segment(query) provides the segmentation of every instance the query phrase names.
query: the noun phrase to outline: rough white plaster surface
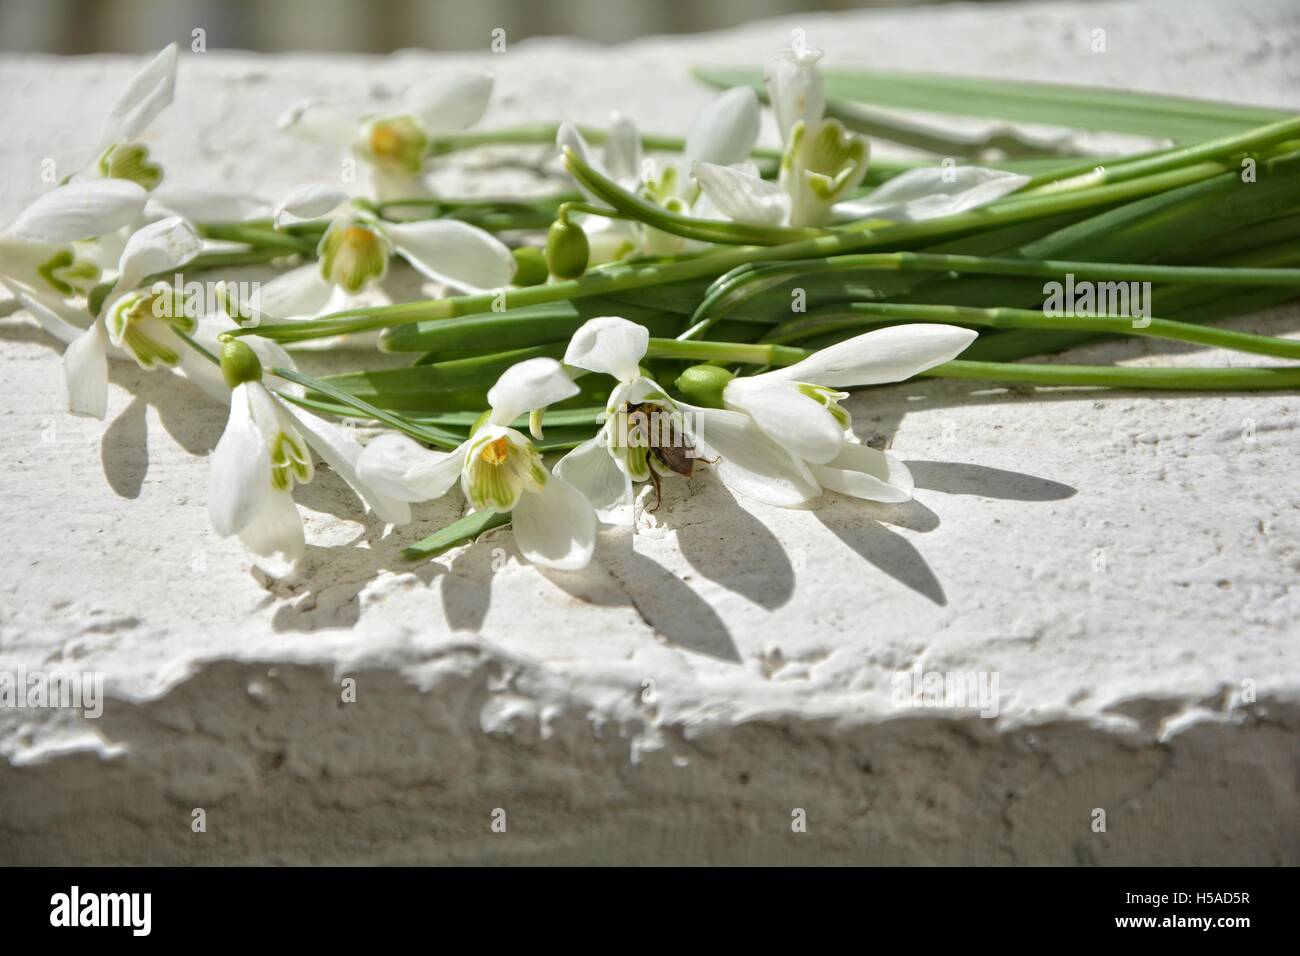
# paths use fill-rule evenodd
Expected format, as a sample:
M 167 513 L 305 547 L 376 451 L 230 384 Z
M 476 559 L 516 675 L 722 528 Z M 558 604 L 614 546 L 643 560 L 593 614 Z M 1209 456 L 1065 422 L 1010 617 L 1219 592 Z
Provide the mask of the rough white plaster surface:
M 310 546 L 300 581 L 272 583 L 253 571 L 236 543 L 215 538 L 206 516 L 207 462 L 225 415 L 182 380 L 115 364 L 106 424 L 66 416 L 58 348 L 20 314 L 1 322 L 0 667 L 102 671 L 109 698 L 99 721 L 61 711 L 0 709 L 0 862 L 775 862 L 1300 863 L 1300 589 L 1297 394 L 1178 395 L 996 390 L 929 381 L 876 390 L 850 402 L 862 438 L 892 445 L 916 473 L 917 501 L 894 509 L 830 496 L 809 511 L 779 511 L 732 498 L 709 473 L 665 486 L 665 504 L 635 539 L 603 539 L 594 568 L 581 575 L 544 574 L 516 562 L 507 532 L 415 567 L 401 561 L 401 546 L 455 517 L 455 499 L 420 508 L 416 525 L 386 535 L 327 470 L 300 493 Z M 654 131 L 682 131 L 706 96 L 685 68 L 704 59 L 759 63 L 801 26 L 830 62 L 1084 82 L 1300 107 L 1300 11 L 1287 2 L 957 6 L 766 21 L 730 33 L 649 40 L 610 50 L 557 39 L 456 60 L 492 67 L 499 81 L 486 126 L 561 117 L 599 124 L 617 106 Z M 299 181 L 337 176 L 337 156 L 296 147 L 273 129 L 278 112 L 304 96 L 350 96 L 378 104 L 443 60 L 417 51 L 383 58 L 209 54 L 183 58 L 176 102 L 151 133 L 173 182 L 217 182 L 273 197 Z M 0 61 L 0 222 L 41 192 L 39 159 L 78 163 L 133 60 L 10 57 Z M 997 672 L 1000 715 L 906 707 L 892 699 L 895 674 L 912 670 Z M 1138 341 L 1079 349 L 1068 360 L 1156 365 L 1253 364 L 1256 359 Z M 485 173 L 482 157 L 458 159 L 438 175 L 447 190 L 549 189 L 527 168 Z M 1292 308 L 1236 322 L 1239 328 L 1295 335 L 1300 313 Z M 1094 27 L 1107 29 L 1108 53 L 1088 51 Z M 340 702 L 343 677 L 357 680 L 357 702 Z M 206 810 L 206 833 L 191 831 L 193 809 Z M 806 833 L 791 831 L 796 809 L 806 811 Z

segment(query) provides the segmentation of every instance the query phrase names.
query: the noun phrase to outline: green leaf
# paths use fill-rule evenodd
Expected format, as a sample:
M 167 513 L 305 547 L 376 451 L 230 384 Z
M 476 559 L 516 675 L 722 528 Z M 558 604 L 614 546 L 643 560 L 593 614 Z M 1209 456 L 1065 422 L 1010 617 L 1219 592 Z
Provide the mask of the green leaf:
M 508 524 L 511 520 L 510 512 L 502 513 L 481 511 L 466 515 L 440 530 L 404 550 L 403 555 L 411 560 L 436 556 L 458 545 L 471 541 L 486 531 Z
M 1087 130 L 1118 132 L 1184 142 L 1202 140 L 1287 118 L 1290 111 L 1113 89 L 1084 87 L 1061 84 L 902 72 L 823 69 L 824 87 L 830 110 L 838 104 L 862 104 L 939 114 L 1046 124 Z M 709 69 L 696 69 L 695 76 L 716 87 L 750 85 L 762 92 L 761 70 L 749 68 Z M 886 131 L 876 134 L 893 139 Z
M 327 383 L 294 370 L 272 368 L 272 374 L 301 385 L 346 406 L 352 407 L 366 416 L 403 432 L 419 440 L 444 448 L 455 448 L 463 441 L 463 437 L 442 429 L 418 425 L 401 416 L 371 404 Z M 309 396 L 303 399 L 283 391 L 282 396 L 288 400 L 311 407 L 308 403 Z

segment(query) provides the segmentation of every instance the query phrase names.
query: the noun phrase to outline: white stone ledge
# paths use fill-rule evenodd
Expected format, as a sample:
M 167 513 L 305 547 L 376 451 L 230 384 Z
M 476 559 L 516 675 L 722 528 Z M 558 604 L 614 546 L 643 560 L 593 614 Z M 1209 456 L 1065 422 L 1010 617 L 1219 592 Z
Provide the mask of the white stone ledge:
M 455 501 L 422 508 L 417 525 L 391 535 L 358 513 L 342 482 L 324 470 L 301 494 L 311 547 L 300 581 L 271 583 L 251 572 L 237 545 L 214 537 L 206 517 L 207 460 L 225 416 L 184 382 L 115 365 L 105 425 L 65 416 L 59 351 L 21 316 L 0 321 L 3 543 L 0 553 L 0 666 L 103 672 L 110 698 L 97 722 L 54 711 L 0 711 L 0 857 L 13 862 L 791 862 L 1300 863 L 1300 679 L 1295 394 L 1185 396 L 999 391 L 933 380 L 873 391 L 850 402 L 858 433 L 913 463 L 918 501 L 900 509 L 832 499 L 807 512 L 780 512 L 730 497 L 709 474 L 665 486 L 665 504 L 635 542 L 603 540 L 597 567 L 580 576 L 543 575 L 513 560 L 494 573 L 494 548 L 512 554 L 508 533 L 416 567 L 400 560 L 401 546 L 455 516 Z M 565 117 L 598 124 L 616 106 L 654 131 L 682 131 L 706 96 L 685 70 L 704 57 L 757 64 L 801 25 L 832 63 L 1069 80 L 1281 105 L 1300 106 L 1299 22 L 1291 4 L 1167 3 L 955 6 L 759 23 L 735 32 L 598 49 L 555 40 L 474 58 L 499 76 L 489 126 Z M 176 105 L 158 122 L 151 145 L 176 182 L 216 181 L 274 196 L 301 180 L 332 177 L 338 157 L 299 149 L 273 131 L 276 114 L 302 97 L 350 94 L 376 103 L 439 61 L 434 56 L 265 58 L 216 53 L 183 60 Z M 0 222 L 40 192 L 39 157 L 79 162 L 105 105 L 133 67 L 126 59 L 0 58 L 0 90 L 10 134 L 0 145 Z M 908 707 L 892 698 L 894 676 L 912 670 L 997 673 L 1001 702 L 997 719 Z M 1068 361 L 1149 364 L 1262 364 L 1251 358 L 1137 341 L 1080 348 Z M 507 169 L 488 181 L 463 157 L 439 174 L 446 190 L 539 188 L 532 172 Z M 1300 311 L 1287 308 L 1229 324 L 1294 337 Z M 1110 55 L 1089 55 L 1083 37 L 1098 23 L 1108 29 Z M 358 702 L 340 704 L 342 677 L 357 678 Z M 807 810 L 808 833 L 790 833 L 792 809 Z M 190 832 L 193 808 L 207 809 L 207 833 Z M 489 830 L 496 807 L 507 810 L 507 834 Z M 1091 832 L 1094 809 L 1107 810 L 1107 833 Z

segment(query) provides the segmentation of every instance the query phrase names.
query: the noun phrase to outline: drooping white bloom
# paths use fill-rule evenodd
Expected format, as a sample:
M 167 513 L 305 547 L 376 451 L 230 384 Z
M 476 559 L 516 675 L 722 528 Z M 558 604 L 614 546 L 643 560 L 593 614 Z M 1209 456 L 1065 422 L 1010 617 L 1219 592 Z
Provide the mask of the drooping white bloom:
M 918 168 L 898 175 L 859 202 L 846 199 L 861 184 L 869 166 L 869 141 L 845 128 L 839 120 L 825 118 L 825 100 L 818 66 L 822 51 L 798 44 L 774 59 L 767 67 L 764 77 L 784 148 L 778 182 L 764 180 L 752 169 L 706 161 L 693 164 L 691 173 L 715 208 L 734 221 L 761 225 L 824 226 L 836 220 L 869 218 L 909 221 L 941 217 L 981 206 L 1021 188 L 1029 177 L 977 167 Z
M 619 381 L 609 397 L 600 433 L 567 454 L 558 464 L 555 472 L 577 487 L 604 516 L 611 516 L 630 502 L 633 482 L 650 480 L 652 474 L 665 477 L 681 471 L 670 466 L 684 458 L 711 461 L 724 483 L 745 495 L 774 504 L 791 507 L 814 498 L 819 489 L 807 467 L 786 452 L 758 428 L 748 415 L 725 409 L 703 408 L 672 399 L 658 384 L 641 374 L 640 365 L 648 346 L 648 331 L 642 326 L 619 317 L 590 318 L 574 335 L 565 354 L 565 364 L 612 376 Z M 659 423 L 647 429 L 639 427 L 638 415 L 655 415 Z
M 974 331 L 956 326 L 933 324 L 898 325 L 872 331 L 818 351 L 797 364 L 757 375 L 733 378 L 722 391 L 723 406 L 747 414 L 763 433 L 804 464 L 821 487 L 868 500 L 897 503 L 912 498 L 913 481 L 907 469 L 895 456 L 857 443 L 852 437 L 850 415 L 838 403 L 848 395 L 838 389 L 901 381 L 957 357 L 977 336 Z
M 642 157 L 640 137 L 634 122 L 621 114 L 613 113 L 601 160 L 574 124 L 562 123 L 557 135 L 557 146 L 574 150 L 583 161 L 627 189 L 675 213 L 712 217 L 713 213 L 701 200 L 700 189 L 688 174 L 695 162 L 727 165 L 747 163 L 759 131 L 759 105 L 754 91 L 748 87 L 736 87 L 722 93 L 698 114 L 686 138 L 682 154 L 679 158 L 653 159 Z M 581 219 L 592 246 L 592 262 L 599 263 L 637 254 L 652 255 L 678 253 L 692 246 L 686 240 L 638 222 L 593 216 Z M 589 193 L 587 199 L 599 201 Z
M 86 168 L 77 177 L 98 176 L 132 181 L 148 189 L 156 187 L 163 178 L 162 168 L 150 160 L 148 147 L 138 141 L 154 118 L 173 101 L 178 59 L 177 45 L 173 42 L 163 49 L 136 74 L 123 90 L 106 116 L 97 145 Z
M 229 420 L 213 455 L 209 483 L 209 514 L 214 528 L 220 536 L 237 535 L 250 552 L 267 560 L 273 573 L 285 572 L 302 557 L 306 546 L 303 523 L 291 495 L 294 486 L 313 479 L 312 449 L 355 490 L 367 506 L 383 521 L 400 525 L 410 520 L 409 505 L 379 492 L 357 475 L 356 466 L 362 447 L 342 429 L 302 409 L 292 409 L 261 382 L 261 368 L 248 346 L 239 341 L 235 347 L 248 351 L 233 364 L 237 374 L 230 375 L 229 349 L 223 352 L 223 369 L 232 388 Z
M 69 306 L 65 300 L 86 295 L 102 277 L 99 266 L 82 254 L 75 243 L 118 230 L 140 218 L 149 196 L 138 184 L 122 180 L 96 180 L 70 183 L 42 195 L 0 233 L 0 284 L 4 285 L 49 333 L 67 344 L 81 334 L 85 313 Z
M 291 270 L 262 285 L 248 307 L 248 318 L 298 319 L 312 317 L 349 307 L 353 298 L 385 276 L 391 254 L 399 255 L 426 278 L 468 293 L 503 288 L 512 281 L 517 264 L 508 247 L 490 233 L 462 221 L 447 219 L 395 222 L 382 220 L 367 210 L 354 207 L 343 192 L 327 186 L 310 184 L 295 188 L 274 210 L 277 226 L 329 218 L 329 224 L 319 244 L 317 261 Z
M 201 242 L 182 219 L 172 218 L 155 222 L 133 233 L 125 246 L 118 267 L 118 280 L 89 327 L 70 343 L 63 357 L 71 412 L 103 419 L 106 412 L 109 346 L 113 346 L 131 356 L 143 369 L 205 361 L 184 344 L 175 332 L 194 332 L 197 322 L 187 313 L 175 289 L 161 284 L 146 289 L 145 281 L 149 276 L 178 269 L 201 251 Z
M 308 140 L 350 150 L 367 162 L 371 175 L 371 193 L 378 201 L 429 197 L 430 191 L 422 175 L 430 146 L 438 136 L 466 130 L 483 116 L 491 96 L 493 80 L 489 73 L 454 69 L 408 88 L 401 98 L 401 104 L 394 112 L 367 116 L 332 104 L 307 101 L 292 108 L 279 119 L 281 128 Z
M 390 497 L 409 502 L 432 500 L 446 494 L 458 480 L 473 511 L 510 512 L 515 541 L 524 557 L 532 563 L 561 570 L 577 570 L 589 564 L 595 545 L 596 517 L 590 502 L 560 475 L 549 473 L 529 438 L 509 425 L 522 415 L 570 397 L 579 391 L 554 359 L 536 358 L 511 366 L 488 392 L 490 412 L 485 422 L 452 452 L 430 451 L 407 437 L 391 433 L 379 436 L 364 449 L 357 466 L 361 478 Z

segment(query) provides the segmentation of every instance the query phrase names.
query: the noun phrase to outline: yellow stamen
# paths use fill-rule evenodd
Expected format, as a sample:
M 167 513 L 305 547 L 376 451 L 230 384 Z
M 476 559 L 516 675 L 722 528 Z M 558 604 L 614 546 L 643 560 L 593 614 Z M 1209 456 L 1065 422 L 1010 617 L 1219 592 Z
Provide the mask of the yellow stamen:
M 481 459 L 490 465 L 500 465 L 507 460 L 509 452 L 509 440 L 505 437 L 501 437 L 485 445 L 480 455 Z

